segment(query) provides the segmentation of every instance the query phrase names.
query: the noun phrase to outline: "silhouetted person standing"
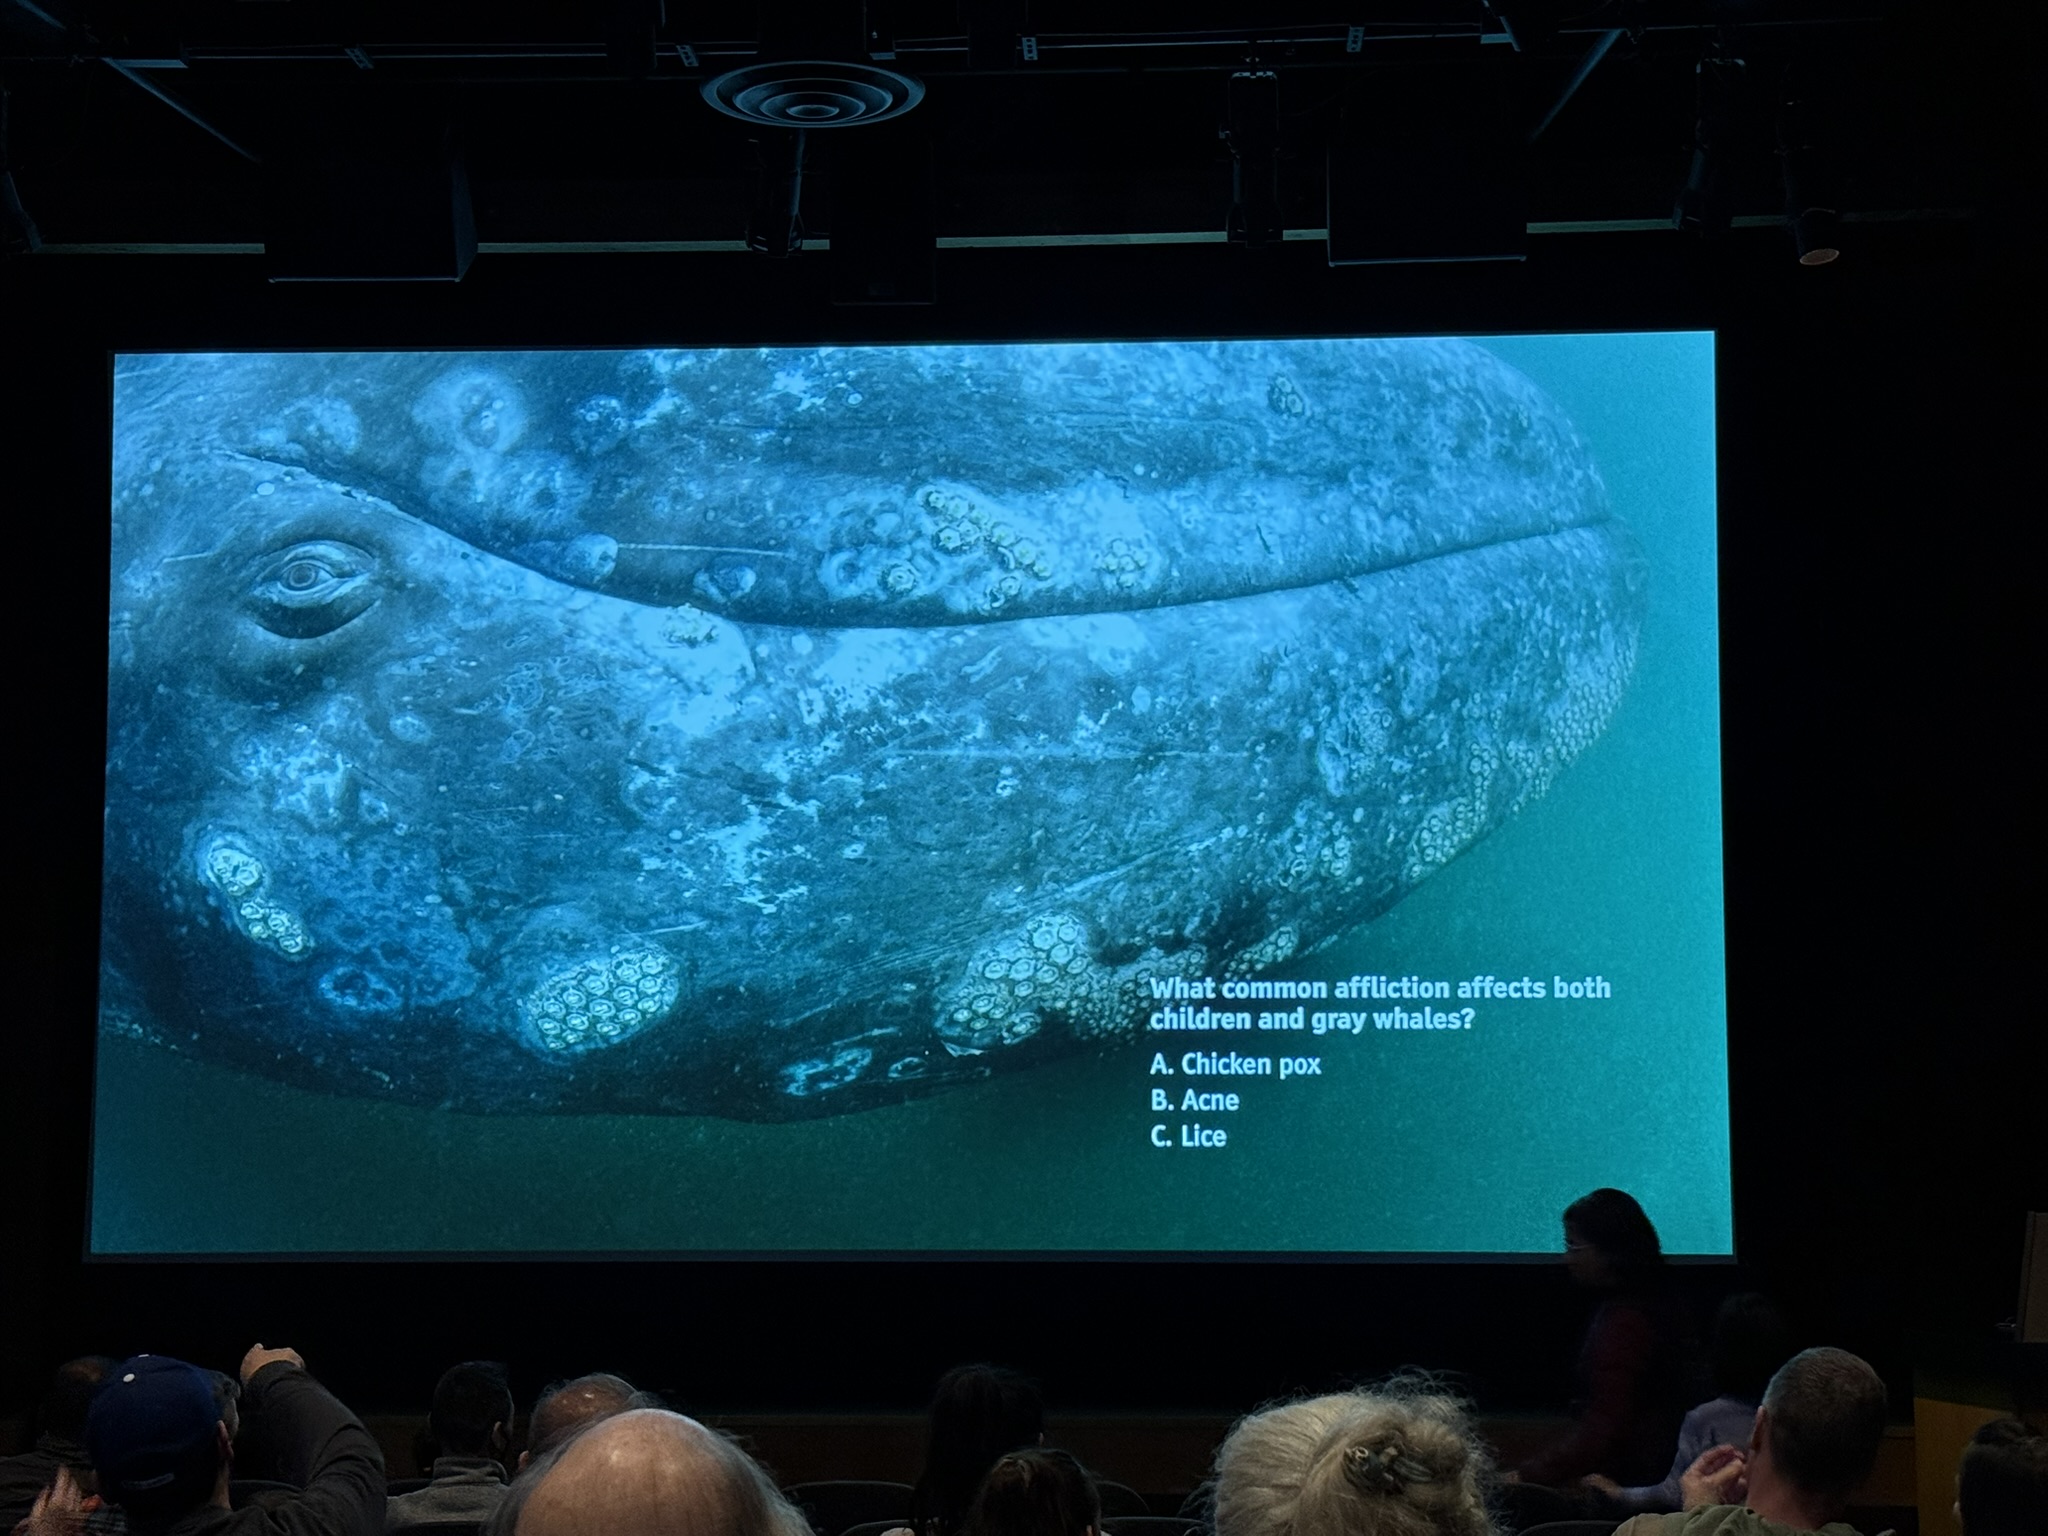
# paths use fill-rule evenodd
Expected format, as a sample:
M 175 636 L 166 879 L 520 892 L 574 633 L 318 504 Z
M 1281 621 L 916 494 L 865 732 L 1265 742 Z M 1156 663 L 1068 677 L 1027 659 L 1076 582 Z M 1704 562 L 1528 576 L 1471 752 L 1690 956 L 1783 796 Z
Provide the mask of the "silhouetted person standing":
M 1567 1267 L 1576 1282 L 1601 1293 L 1602 1299 L 1587 1329 L 1577 1365 L 1572 1429 L 1515 1469 L 1523 1483 L 1557 1486 L 1597 1473 L 1624 1486 L 1653 1485 L 1664 1477 L 1685 1413 L 1703 1394 L 1694 1338 L 1681 1298 L 1673 1292 L 1656 1230 L 1635 1199 L 1619 1189 L 1598 1189 L 1574 1202 L 1563 1215 Z

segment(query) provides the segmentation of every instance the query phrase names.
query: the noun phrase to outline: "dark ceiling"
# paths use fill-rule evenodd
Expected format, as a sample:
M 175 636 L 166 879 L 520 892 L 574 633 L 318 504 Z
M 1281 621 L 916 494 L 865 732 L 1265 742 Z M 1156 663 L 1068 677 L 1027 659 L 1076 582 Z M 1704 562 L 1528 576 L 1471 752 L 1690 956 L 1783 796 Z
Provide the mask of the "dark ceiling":
M 1667 225 L 1693 153 L 1701 57 L 1741 60 L 1719 135 L 1728 211 L 1741 225 L 1783 217 L 1776 125 L 1783 100 L 1801 99 L 1817 187 L 1847 222 L 1960 219 L 1978 204 L 1971 169 L 1974 57 L 1984 45 L 1931 6 L 1569 0 L 1533 5 L 1501 0 L 1359 0 L 1351 6 L 1119 3 L 1115 0 L 856 0 L 812 8 L 811 20 L 847 39 L 842 56 L 879 60 L 926 83 L 927 99 L 900 125 L 813 133 L 803 199 L 811 235 L 829 234 L 834 175 L 861 134 L 929 140 L 938 236 L 953 243 L 1140 235 L 1220 238 L 1232 199 L 1232 154 L 1222 137 L 1229 75 L 1253 67 L 1279 75 L 1278 214 L 1295 239 L 1325 227 L 1325 152 L 1343 114 L 1396 136 L 1402 124 L 1455 122 L 1503 105 L 1525 150 L 1530 226 Z M 343 4 L 298 0 L 0 0 L 0 69 L 11 95 L 10 170 L 49 252 L 105 245 L 253 245 L 264 240 L 263 176 L 322 124 L 350 135 L 368 124 L 452 124 L 465 151 L 482 246 L 738 242 L 755 196 L 758 130 L 717 115 L 699 95 L 703 80 L 754 61 L 794 13 L 788 7 L 597 0 L 584 5 Z

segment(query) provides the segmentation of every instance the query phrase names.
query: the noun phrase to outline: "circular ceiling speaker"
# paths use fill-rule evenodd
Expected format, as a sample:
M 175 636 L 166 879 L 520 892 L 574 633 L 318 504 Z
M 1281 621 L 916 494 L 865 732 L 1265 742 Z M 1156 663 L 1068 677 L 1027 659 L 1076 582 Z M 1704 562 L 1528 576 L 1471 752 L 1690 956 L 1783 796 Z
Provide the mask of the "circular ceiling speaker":
M 755 124 L 794 129 L 808 129 L 863 125 L 898 117 L 916 106 L 925 94 L 923 84 L 913 77 L 866 65 L 829 61 L 786 61 L 749 66 L 709 79 L 701 88 L 705 101 L 724 114 Z

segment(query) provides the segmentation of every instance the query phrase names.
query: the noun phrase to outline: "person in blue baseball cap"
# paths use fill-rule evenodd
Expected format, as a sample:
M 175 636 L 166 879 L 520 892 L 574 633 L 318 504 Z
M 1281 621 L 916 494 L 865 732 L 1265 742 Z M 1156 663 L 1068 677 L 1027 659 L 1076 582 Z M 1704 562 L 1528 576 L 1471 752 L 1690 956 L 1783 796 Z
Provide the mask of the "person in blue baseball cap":
M 381 1536 L 385 1518 L 385 1476 L 381 1451 L 356 1417 L 308 1374 L 296 1350 L 252 1347 L 240 1362 L 241 1418 L 260 1425 L 276 1459 L 275 1475 L 299 1490 L 274 1502 L 232 1509 L 229 1480 L 234 1460 L 234 1404 L 219 1391 L 215 1374 L 166 1355 L 138 1355 L 113 1368 L 92 1398 L 83 1438 L 104 1500 L 120 1507 L 137 1536 Z M 74 1527 L 83 1505 L 68 1475 L 40 1500 L 27 1523 L 32 1536 Z
M 227 1428 L 220 1418 L 210 1378 L 198 1368 L 169 1356 L 139 1355 L 121 1363 L 102 1383 L 89 1409 L 85 1443 L 105 1499 L 120 1504 L 136 1520 L 174 1515 L 204 1502 L 224 1478 L 232 1459 Z

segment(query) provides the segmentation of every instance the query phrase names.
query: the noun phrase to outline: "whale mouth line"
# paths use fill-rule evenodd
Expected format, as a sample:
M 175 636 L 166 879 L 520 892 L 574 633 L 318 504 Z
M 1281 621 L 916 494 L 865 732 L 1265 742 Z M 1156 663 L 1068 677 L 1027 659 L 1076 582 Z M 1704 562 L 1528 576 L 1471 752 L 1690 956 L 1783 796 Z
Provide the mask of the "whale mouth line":
M 1615 526 L 1618 520 L 1604 506 L 1596 516 L 1520 531 L 1508 531 L 1451 542 L 1407 555 L 1394 555 L 1346 569 L 1209 594 L 1148 593 L 1124 589 L 1062 594 L 1064 600 L 1040 611 L 975 613 L 922 606 L 899 614 L 851 603 L 849 612 L 835 612 L 835 600 L 823 596 L 790 612 L 727 612 L 718 604 L 704 610 L 728 622 L 766 629 L 916 630 L 990 627 L 1022 621 L 1165 611 L 1315 589 L 1413 569 L 1441 560 Z M 389 488 L 353 484 L 333 473 L 338 466 L 285 462 L 245 448 L 224 448 L 218 451 L 244 464 L 306 477 L 319 487 L 479 549 L 473 540 L 408 507 Z M 702 603 L 634 595 L 612 580 L 586 581 L 520 557 L 516 551 L 492 550 L 494 557 L 561 585 L 659 612 Z M 743 553 L 759 558 L 809 561 L 816 552 L 630 540 L 619 540 L 616 549 Z
M 817 614 L 777 618 L 745 614 L 718 614 L 729 622 L 759 628 L 811 629 L 822 625 L 854 631 L 904 629 L 983 629 L 1008 624 L 1055 621 L 1067 618 L 1164 612 L 1320 589 L 1416 569 L 1435 562 L 1620 526 L 1611 514 L 1595 519 L 1536 530 L 1446 544 L 1428 551 L 1302 580 L 1282 581 L 1209 595 L 1171 595 L 1149 600 L 1141 593 L 1104 593 L 1100 602 L 1072 603 L 1040 612 L 984 615 L 920 612 L 889 616 Z M 649 602 L 642 605 L 659 610 L 667 605 Z

